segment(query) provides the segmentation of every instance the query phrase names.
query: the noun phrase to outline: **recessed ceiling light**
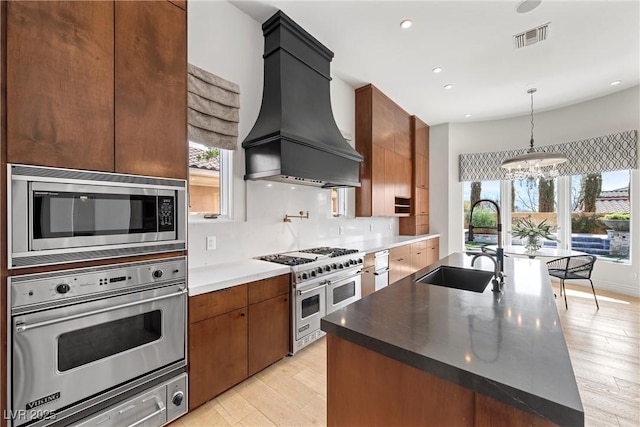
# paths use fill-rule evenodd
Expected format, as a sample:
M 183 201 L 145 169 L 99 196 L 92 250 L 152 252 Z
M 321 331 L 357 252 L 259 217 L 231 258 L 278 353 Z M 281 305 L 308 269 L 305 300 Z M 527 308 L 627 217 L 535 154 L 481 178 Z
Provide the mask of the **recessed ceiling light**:
M 533 10 L 539 6 L 541 4 L 542 0 L 523 0 L 518 4 L 516 8 L 516 12 L 522 14 L 527 13 Z
M 406 29 L 410 28 L 412 25 L 412 21 L 408 19 L 402 20 L 400 24 L 401 28 Z
M 618 85 L 622 82 L 619 80 L 615 80 L 617 81 L 613 81 L 609 84 L 612 86 Z
M 466 113 L 465 118 L 468 118 L 472 116 L 471 114 L 467 114 Z
M 443 87 L 446 89 L 452 89 L 453 87 L 453 85 L 452 84 L 448 84 Z
M 439 73 L 443 70 L 442 69 L 441 67 L 437 67 L 433 68 L 432 72 L 435 73 Z

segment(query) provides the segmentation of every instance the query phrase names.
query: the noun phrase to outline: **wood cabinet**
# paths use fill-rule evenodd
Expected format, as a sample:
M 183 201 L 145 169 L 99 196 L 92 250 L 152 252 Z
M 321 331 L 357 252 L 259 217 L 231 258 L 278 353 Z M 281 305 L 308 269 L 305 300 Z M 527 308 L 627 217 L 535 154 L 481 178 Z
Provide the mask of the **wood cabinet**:
M 290 314 L 289 275 L 283 275 L 276 278 L 249 283 L 249 304 L 248 353 L 248 374 L 252 375 L 286 356 L 289 352 L 290 338 Z
M 436 237 L 389 249 L 389 283 L 391 284 L 435 262 L 439 259 L 439 238 Z
M 194 409 L 243 380 L 247 377 L 247 284 L 220 291 L 189 298 L 189 325 L 188 329 L 189 347 L 189 408 Z
M 289 275 L 287 274 L 189 298 L 189 409 L 194 409 L 264 368 L 287 355 L 289 351 L 290 321 Z
M 426 239 L 418 242 L 411 244 L 411 266 L 413 272 L 417 271 L 427 266 L 427 243 Z
M 411 245 L 405 245 L 389 249 L 389 284 L 392 284 L 412 273 L 411 252 Z
M 437 426 L 469 426 L 522 427 L 527 426 L 550 427 L 555 424 L 532 413 L 523 411 L 464 387 L 375 352 L 331 334 L 327 338 L 327 426 L 405 425 L 410 426 L 430 425 Z
M 411 196 L 414 201 L 411 207 L 410 217 L 400 218 L 399 231 L 400 235 L 416 235 L 427 234 L 429 231 L 429 126 L 414 115 L 411 120 L 412 149 L 413 171 L 414 171 L 411 192 Z
M 5 80 L 7 101 L 7 162 L 137 174 L 187 179 L 186 99 L 186 11 L 183 2 L 156 1 L 152 2 L 30 2 L 22 1 L 7 3 L 6 31 L 7 45 L 6 59 L 7 71 Z
M 363 271 L 361 283 L 361 295 L 363 298 L 375 292 L 375 253 L 370 253 L 365 255 L 363 265 Z
M 407 113 L 373 85 L 368 85 L 356 90 L 356 149 L 366 158 L 360 167 L 360 178 L 362 186 L 356 189 L 356 216 L 398 216 L 409 215 L 412 195 L 412 173 L 413 167 L 411 143 L 411 119 Z
M 114 2 L 43 2 L 17 1 L 7 3 L 6 31 L 7 45 L 6 57 L 7 69 L 6 79 L 7 113 L 7 162 L 104 171 L 112 171 L 114 166 L 114 96 L 114 27 Z
M 426 239 L 427 248 L 426 246 L 427 256 L 426 265 L 430 265 L 434 263 L 439 260 L 439 238 Z
M 119 2 L 115 4 L 115 171 L 123 173 L 186 179 L 187 175 L 187 153 L 186 120 L 187 78 L 186 11 L 167 1 L 141 2 Z

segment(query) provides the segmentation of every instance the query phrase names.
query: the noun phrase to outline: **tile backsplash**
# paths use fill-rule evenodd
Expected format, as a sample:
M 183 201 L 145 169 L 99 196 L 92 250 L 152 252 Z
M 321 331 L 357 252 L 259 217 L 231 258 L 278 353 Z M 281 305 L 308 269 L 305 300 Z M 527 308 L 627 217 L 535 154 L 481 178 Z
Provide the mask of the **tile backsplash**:
M 398 219 L 388 217 L 356 218 L 335 218 L 331 216 L 330 190 L 312 187 L 264 181 L 246 181 L 247 220 L 242 222 L 219 220 L 200 220 L 190 221 L 188 228 L 189 265 L 193 268 L 299 249 L 325 245 L 346 246 L 350 242 L 398 235 Z M 285 214 L 296 215 L 301 211 L 309 211 L 309 219 L 301 219 L 295 218 L 288 222 L 283 221 Z M 207 251 L 207 237 L 215 237 L 215 249 Z

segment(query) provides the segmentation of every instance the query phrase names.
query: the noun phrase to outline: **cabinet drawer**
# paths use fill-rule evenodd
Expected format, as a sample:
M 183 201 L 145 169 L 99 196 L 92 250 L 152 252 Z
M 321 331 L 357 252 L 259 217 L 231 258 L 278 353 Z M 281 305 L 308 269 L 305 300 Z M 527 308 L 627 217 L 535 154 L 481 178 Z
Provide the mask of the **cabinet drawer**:
M 247 285 L 244 284 L 226 289 L 195 296 L 189 298 L 189 322 L 190 324 L 237 309 L 242 308 L 247 306 Z
M 411 244 L 412 253 L 414 253 L 418 251 L 425 250 L 427 247 L 427 240 L 423 240 Z
M 255 281 L 248 284 L 248 303 L 252 304 L 272 298 L 281 295 L 289 293 L 290 285 L 289 287 L 290 280 L 289 275 L 285 274 L 271 278 Z

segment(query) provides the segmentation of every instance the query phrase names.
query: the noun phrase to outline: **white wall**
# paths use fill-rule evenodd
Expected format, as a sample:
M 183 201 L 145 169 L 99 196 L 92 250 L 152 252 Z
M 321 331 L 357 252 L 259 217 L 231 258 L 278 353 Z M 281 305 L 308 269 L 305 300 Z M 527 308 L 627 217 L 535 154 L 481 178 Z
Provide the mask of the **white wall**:
M 244 181 L 244 150 L 240 147 L 233 153 L 233 219 L 229 221 L 200 219 L 189 223 L 189 258 L 190 268 L 324 244 L 345 244 L 361 237 L 372 238 L 395 235 L 398 231 L 398 220 L 391 218 L 367 218 L 351 219 L 330 217 L 329 191 L 297 185 L 294 191 L 290 185 L 260 181 Z M 239 143 L 243 140 L 251 129 L 258 115 L 262 97 L 263 71 L 263 37 L 260 24 L 226 1 L 190 1 L 188 5 L 188 58 L 189 62 L 240 85 L 240 102 Z M 331 94 L 334 117 L 339 128 L 353 135 L 355 127 L 355 90 L 335 76 L 331 83 Z M 283 223 L 284 214 L 297 214 L 299 210 L 309 211 L 312 218 Z M 216 236 L 217 248 L 206 252 L 205 236 Z M 355 190 L 349 190 L 349 211 L 353 214 Z
M 530 120 L 529 115 L 502 120 L 442 125 L 433 127 L 430 132 L 430 182 L 447 182 L 442 180 L 445 176 L 449 178 L 447 185 L 437 189 L 431 186 L 430 205 L 433 212 L 431 216 L 431 231 L 441 234 L 441 255 L 463 250 L 462 211 L 462 185 L 458 181 L 458 159 L 460 154 L 467 153 L 499 151 L 528 147 Z M 593 100 L 551 111 L 536 113 L 534 133 L 536 147 L 567 142 L 605 135 L 626 130 L 640 129 L 640 87 L 635 87 Z M 632 262 L 624 265 L 600 260 L 595 264 L 594 279 L 599 287 L 627 294 L 640 296 L 640 219 L 640 173 L 637 169 L 632 172 L 631 192 L 632 235 Z M 435 206 L 445 208 L 446 212 L 435 211 Z M 442 248 L 448 248 L 445 253 Z

